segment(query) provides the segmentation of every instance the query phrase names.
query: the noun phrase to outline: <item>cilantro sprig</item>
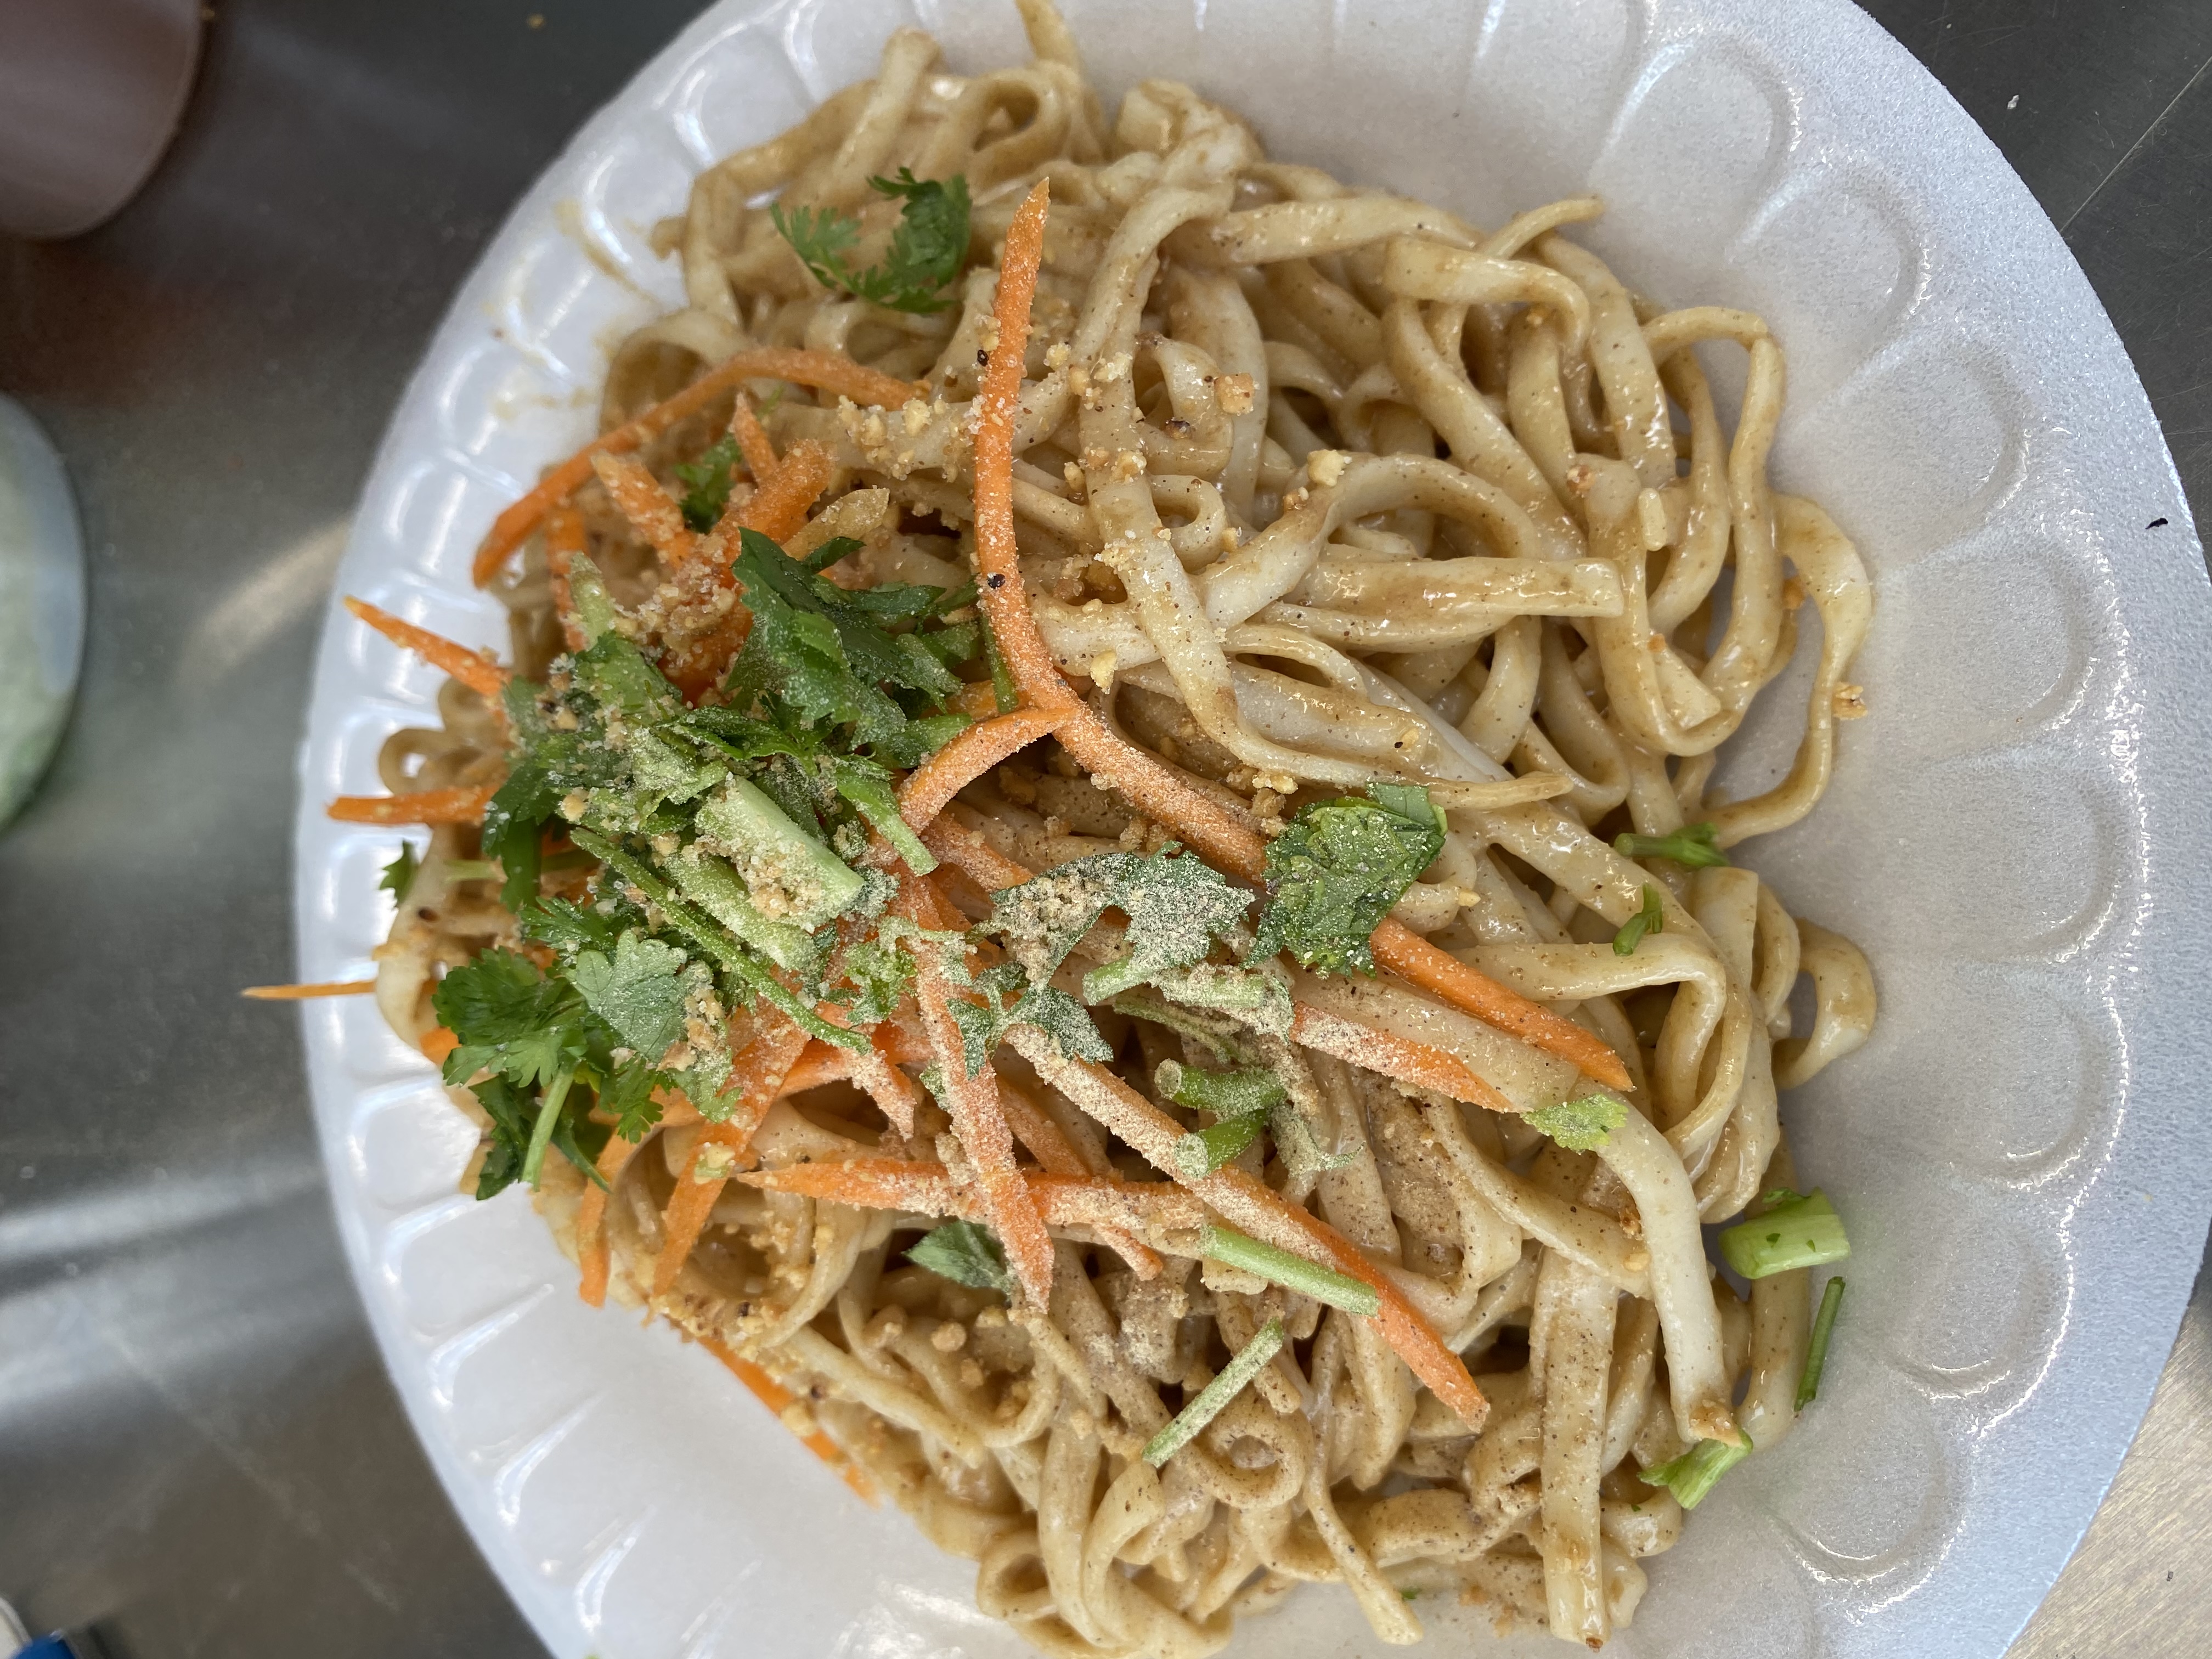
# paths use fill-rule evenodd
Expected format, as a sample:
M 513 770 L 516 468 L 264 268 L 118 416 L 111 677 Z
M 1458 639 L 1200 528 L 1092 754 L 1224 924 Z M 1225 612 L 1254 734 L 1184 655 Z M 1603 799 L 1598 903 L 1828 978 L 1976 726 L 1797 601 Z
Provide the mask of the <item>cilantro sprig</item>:
M 833 210 L 771 205 L 770 216 L 777 229 L 821 285 L 893 309 L 925 315 L 945 309 L 952 301 L 943 291 L 957 277 L 969 246 L 970 200 L 963 175 L 941 181 L 916 179 L 909 168 L 902 167 L 895 179 L 871 176 L 867 184 L 881 196 L 904 200 L 900 220 L 881 263 L 855 271 L 846 262 L 860 234 L 858 220 Z
M 1421 787 L 1377 782 L 1369 787 L 1366 799 L 1342 798 L 1304 807 L 1267 848 L 1265 871 L 1269 902 L 1258 923 L 1255 954 L 1268 956 L 1285 948 L 1305 967 L 1318 972 L 1376 972 L 1368 938 L 1443 847 L 1446 825 L 1443 814 Z
M 678 464 L 672 470 L 677 480 L 686 488 L 679 505 L 686 527 L 701 533 L 712 531 L 726 507 L 740 452 L 735 437 L 726 434 L 690 462 Z

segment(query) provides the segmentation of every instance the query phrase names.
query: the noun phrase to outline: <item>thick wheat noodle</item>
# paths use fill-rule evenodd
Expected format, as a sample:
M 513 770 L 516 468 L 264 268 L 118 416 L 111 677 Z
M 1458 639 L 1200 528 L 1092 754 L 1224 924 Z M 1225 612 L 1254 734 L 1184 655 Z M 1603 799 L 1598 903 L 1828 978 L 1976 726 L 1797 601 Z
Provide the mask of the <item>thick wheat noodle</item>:
M 1252 127 L 1177 83 L 1148 80 L 1103 108 L 1050 0 L 1018 0 L 1035 61 L 976 77 L 950 74 L 927 35 L 896 31 L 877 76 L 701 176 L 675 243 L 689 301 L 615 350 L 595 439 L 498 517 L 473 568 L 514 614 L 516 674 L 535 682 L 583 641 L 568 573 L 580 552 L 683 693 L 709 702 L 749 625 L 726 573 L 745 526 L 804 556 L 838 534 L 860 541 L 833 580 L 976 587 L 1016 707 L 980 679 L 941 705 L 974 722 L 902 781 L 898 809 L 942 867 L 917 878 L 879 838 L 860 862 L 918 980 L 857 1055 L 764 1012 L 732 1016 L 737 1110 L 716 1125 L 672 1092 L 642 1143 L 609 1133 L 595 1182 L 550 1158 L 540 1199 L 593 1302 L 643 1299 L 711 1350 L 851 1480 L 890 1491 L 944 1547 L 979 1559 L 978 1602 L 1054 1655 L 1197 1656 L 1300 1577 L 1342 1582 L 1382 1642 L 1412 1639 L 1435 1592 L 1594 1645 L 1625 1626 L 1682 1511 L 1633 1477 L 1705 1437 L 1771 1448 L 1790 1430 L 1811 1309 L 1802 1269 L 1754 1281 L 1747 1309 L 1711 1273 L 1703 1230 L 1796 1182 L 1778 1096 L 1865 1042 L 1878 1000 L 1866 957 L 1744 868 L 1692 872 L 1613 845 L 1709 823 L 1724 848 L 1803 819 L 1835 775 L 1874 588 L 1838 524 L 1766 480 L 1786 383 L 1783 339 L 1745 310 L 1653 304 L 1575 240 L 1596 198 L 1531 204 L 1499 227 L 1264 157 Z M 1166 981 L 1097 1014 L 1113 1061 L 1079 1060 L 1024 1024 L 975 1069 L 953 1012 L 997 948 L 953 941 L 994 895 L 1094 854 L 1178 842 L 1239 884 L 1261 886 L 1280 821 L 1337 793 L 1380 781 L 1425 784 L 1449 821 L 1442 850 L 1369 940 L 1378 976 L 1288 971 L 1289 1024 L 1159 1000 Z M 501 668 L 364 606 L 356 613 L 449 671 L 437 726 L 396 733 L 378 758 L 384 795 L 336 804 L 351 822 L 431 828 L 374 982 L 380 1010 L 436 1061 L 459 1044 L 430 1003 L 438 973 L 515 935 L 474 829 L 508 761 Z M 855 266 L 880 258 L 902 208 L 867 183 L 900 169 L 969 183 L 971 234 L 944 310 L 907 314 L 817 285 L 762 204 L 856 213 Z M 1273 1067 L 1292 1099 L 1235 1160 L 1192 1180 L 1177 1153 L 1208 1116 L 1152 1099 L 1164 1063 Z M 1717 750 L 1791 661 L 1809 598 L 1820 637 L 1793 763 L 1763 794 L 1729 800 L 1712 787 Z M 1192 1258 L 1212 1220 L 1373 1287 L 1371 1322 Z M 1273 1316 L 1292 1340 L 1208 1428 L 1155 1472 L 1138 1452 Z M 1006 1304 L 907 1261 L 915 1231 L 956 1219 L 989 1227 L 1018 1282 Z M 690 530 L 668 470 L 707 446 L 697 420 L 725 400 L 745 477 L 712 531 Z M 1589 1153 L 1541 1139 L 1548 1109 L 1612 1091 L 1627 1116 Z M 1109 911 L 1054 982 L 1126 954 L 1127 927 Z M 1724 422 L 1705 359 L 1746 354 L 1741 415 Z M 882 913 L 862 906 L 838 923 L 850 944 Z M 1615 948 L 1652 898 L 1660 927 Z M 764 380 L 816 390 L 756 405 Z

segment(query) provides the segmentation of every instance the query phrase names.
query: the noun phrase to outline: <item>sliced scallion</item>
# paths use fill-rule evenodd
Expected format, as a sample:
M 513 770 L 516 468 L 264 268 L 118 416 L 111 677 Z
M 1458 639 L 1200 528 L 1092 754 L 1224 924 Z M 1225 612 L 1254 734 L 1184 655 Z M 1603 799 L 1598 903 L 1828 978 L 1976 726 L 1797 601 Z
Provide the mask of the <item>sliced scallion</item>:
M 1269 1320 L 1228 1363 L 1143 1449 L 1142 1458 L 1157 1469 L 1205 1429 L 1282 1349 L 1285 1339 L 1282 1322 L 1279 1318 Z
M 1154 1079 L 1162 1094 L 1181 1105 L 1212 1113 L 1218 1118 L 1232 1118 L 1265 1113 L 1287 1098 L 1287 1091 L 1277 1073 L 1261 1067 L 1214 1072 L 1189 1067 L 1168 1060 L 1158 1066 Z
M 1795 1408 L 1802 1412 L 1816 1396 L 1845 1282 L 1839 1275 L 1828 1279 L 1811 1331 L 1805 1362 L 1795 1397 Z
M 1684 1510 L 1693 1510 L 1710 1492 L 1721 1476 L 1750 1454 L 1753 1448 L 1747 1436 L 1735 1443 L 1714 1440 L 1702 1440 L 1690 1450 L 1667 1462 L 1642 1469 L 1638 1476 L 1645 1485 L 1668 1489 Z
M 1178 1170 L 1188 1179 L 1197 1180 L 1215 1173 L 1239 1155 L 1255 1140 L 1267 1122 L 1264 1113 L 1229 1118 L 1202 1129 L 1182 1135 L 1175 1145 L 1174 1154 Z
M 1747 1279 L 1842 1260 L 1850 1254 L 1850 1245 L 1840 1218 L 1823 1193 L 1818 1191 L 1771 1208 L 1765 1213 L 1723 1231 L 1718 1236 L 1718 1244 L 1729 1266 Z
M 1361 1316 L 1372 1317 L 1380 1310 L 1380 1297 L 1373 1285 L 1251 1237 L 1232 1228 L 1210 1224 L 1204 1230 L 1199 1249 L 1202 1256 L 1251 1273 L 1313 1299 Z

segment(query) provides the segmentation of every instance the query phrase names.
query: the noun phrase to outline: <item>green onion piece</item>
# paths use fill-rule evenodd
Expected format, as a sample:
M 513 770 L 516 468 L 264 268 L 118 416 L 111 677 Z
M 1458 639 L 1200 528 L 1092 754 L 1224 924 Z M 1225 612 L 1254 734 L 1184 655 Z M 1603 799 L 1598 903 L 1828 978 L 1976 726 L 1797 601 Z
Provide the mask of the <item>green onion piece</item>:
M 1812 1328 L 1806 1358 L 1795 1397 L 1795 1409 L 1801 1412 L 1816 1397 L 1845 1282 L 1839 1275 L 1828 1279 Z
M 1304 1296 L 1361 1316 L 1373 1317 L 1379 1312 L 1380 1297 L 1374 1286 L 1222 1225 L 1209 1224 L 1204 1228 L 1198 1251 L 1204 1257 L 1256 1275 Z
M 558 1072 L 545 1089 L 526 1152 L 520 1176 L 526 1184 L 534 1189 L 538 1186 L 544 1158 L 564 1103 L 574 1079 L 573 1068 Z
M 1660 893 L 1656 887 L 1647 884 L 1642 887 L 1643 902 L 1641 909 L 1618 930 L 1612 945 L 1616 954 L 1624 957 L 1632 955 L 1644 936 L 1663 932 L 1663 911 Z
M 1158 1469 L 1206 1428 L 1283 1347 L 1285 1337 L 1280 1318 L 1271 1319 L 1229 1362 L 1145 1447 L 1141 1455 L 1147 1463 Z
M 1629 858 L 1660 857 L 1668 859 L 1690 868 L 1725 867 L 1731 862 L 1717 846 L 1717 828 L 1711 821 L 1687 826 L 1668 836 L 1657 836 L 1624 832 L 1614 839 L 1614 851 Z
M 1182 1105 L 1213 1113 L 1218 1118 L 1243 1117 L 1264 1113 L 1287 1100 L 1287 1091 L 1277 1073 L 1264 1068 L 1248 1068 L 1218 1072 L 1200 1071 L 1170 1060 L 1162 1061 L 1154 1076 L 1161 1094 Z
M 495 860 L 456 859 L 446 861 L 444 870 L 448 878 L 454 881 L 489 878 L 500 874 L 499 866 Z
M 1781 1205 L 1759 1216 L 1724 1230 L 1718 1236 L 1718 1244 L 1728 1264 L 1746 1279 L 1759 1279 L 1779 1273 L 1843 1260 L 1850 1251 L 1842 1222 L 1824 1193 L 1817 1189 L 1810 1194 Z
M 1206 1128 L 1182 1135 L 1174 1146 L 1174 1157 L 1179 1171 L 1188 1179 L 1197 1180 L 1213 1174 L 1237 1158 L 1256 1139 L 1266 1122 L 1265 1113 L 1231 1117 Z
M 1638 1476 L 1645 1485 L 1669 1490 L 1684 1510 L 1694 1510 L 1723 1474 L 1751 1453 L 1753 1447 L 1747 1435 L 1737 1443 L 1704 1439 L 1686 1453 L 1664 1463 L 1642 1469 Z

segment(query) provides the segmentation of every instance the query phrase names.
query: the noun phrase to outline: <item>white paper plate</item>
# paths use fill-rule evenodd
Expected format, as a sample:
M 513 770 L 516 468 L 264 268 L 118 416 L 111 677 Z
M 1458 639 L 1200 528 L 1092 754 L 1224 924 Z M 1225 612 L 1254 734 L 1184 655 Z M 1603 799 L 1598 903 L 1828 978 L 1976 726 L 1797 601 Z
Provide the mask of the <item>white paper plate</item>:
M 1885 1013 L 1873 1042 L 1787 1103 L 1802 1168 L 1838 1197 L 1857 1245 L 1826 1385 L 1792 1440 L 1732 1474 L 1662 1559 L 1625 1656 L 1997 1656 L 2060 1567 L 2124 1450 L 2173 1335 L 2212 1202 L 2201 962 L 2212 918 L 2205 895 L 2209 595 L 2198 545 L 2153 416 L 2117 338 L 2050 223 L 1971 121 L 1898 46 L 1844 1 L 1547 0 L 1076 0 L 1076 33 L 1109 93 L 1150 72 L 1183 77 L 1254 117 L 1274 153 L 1425 196 L 1484 221 L 1588 185 L 1613 204 L 1593 242 L 1662 301 L 1744 304 L 1766 314 L 1790 356 L 1790 401 L 1775 472 L 1829 505 L 1877 573 L 1881 610 L 1862 667 L 1874 714 L 1846 732 L 1837 784 L 1814 819 L 1756 853 L 1795 909 L 1853 933 L 1876 964 Z M 313 1086 L 343 1233 L 385 1354 L 431 1458 L 492 1565 L 557 1656 L 1014 1654 L 1020 1644 L 972 1611 L 972 1569 L 933 1551 L 897 1512 L 865 1510 L 707 1357 L 617 1312 L 592 1312 L 520 1194 L 481 1206 L 453 1193 L 472 1138 L 414 1056 L 360 1000 L 307 1006 Z M 457 301 L 394 419 L 363 500 L 338 586 L 471 641 L 503 642 L 500 618 L 465 574 L 478 534 L 543 463 L 586 439 L 607 343 L 679 293 L 645 239 L 702 165 L 773 131 L 872 66 L 890 27 L 919 20 L 969 69 L 1021 53 L 1011 4 L 726 1 L 685 30 L 582 134 L 526 198 Z M 430 708 L 432 674 L 331 611 L 315 681 L 297 846 L 301 974 L 355 976 L 386 923 L 375 876 L 397 837 L 324 819 L 330 794 L 374 790 L 378 742 Z M 1371 1646 L 1347 1596 L 1313 1590 L 1244 1632 L 1237 1652 L 1332 1656 Z M 1740 771 L 1778 769 L 1802 700 L 1778 689 Z M 1422 1606 L 1444 1651 L 1491 1641 L 1479 1615 Z

